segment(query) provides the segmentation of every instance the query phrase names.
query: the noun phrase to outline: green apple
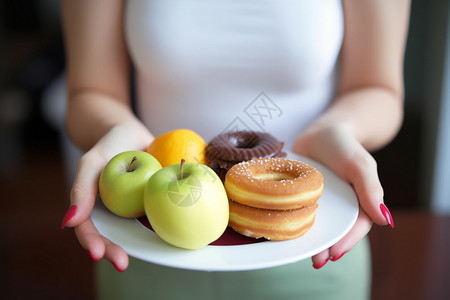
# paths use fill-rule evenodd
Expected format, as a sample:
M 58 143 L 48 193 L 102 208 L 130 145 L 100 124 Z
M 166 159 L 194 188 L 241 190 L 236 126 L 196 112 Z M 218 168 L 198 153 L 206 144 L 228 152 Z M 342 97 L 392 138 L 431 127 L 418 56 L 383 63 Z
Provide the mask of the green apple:
M 109 161 L 101 173 L 99 181 L 99 191 L 101 199 L 104 204 L 110 211 L 119 216 L 129 218 L 141 217 L 145 215 L 143 200 L 145 186 L 148 180 L 154 173 L 162 168 L 158 160 L 149 153 L 141 151 L 128 151 L 117 154 Z
M 228 225 L 229 215 L 228 197 L 222 182 L 213 170 L 207 166 L 199 163 L 186 163 L 182 160 L 180 164 L 171 165 L 158 171 L 149 179 L 144 192 L 144 206 L 147 217 L 151 225 L 157 234 L 168 243 L 181 248 L 190 249 L 199 249 L 218 239 L 223 233 Z

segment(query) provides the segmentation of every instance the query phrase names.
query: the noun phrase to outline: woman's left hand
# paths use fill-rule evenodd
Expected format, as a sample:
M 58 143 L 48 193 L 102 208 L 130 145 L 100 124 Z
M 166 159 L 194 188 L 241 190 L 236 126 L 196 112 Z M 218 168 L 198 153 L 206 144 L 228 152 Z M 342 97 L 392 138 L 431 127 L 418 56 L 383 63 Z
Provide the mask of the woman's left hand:
M 379 225 L 390 225 L 393 229 L 394 223 L 391 214 L 384 204 L 383 195 L 383 190 L 378 176 L 376 160 L 370 154 L 352 135 L 344 126 L 332 126 L 324 128 L 315 128 L 298 137 L 295 142 L 292 150 L 296 153 L 313 159 L 325 165 L 352 186 L 355 191 L 359 201 L 359 215 L 352 229 L 339 241 L 331 247 L 312 257 L 313 267 L 317 269 L 325 265 L 329 260 L 336 261 L 355 246 L 370 230 L 373 222 Z

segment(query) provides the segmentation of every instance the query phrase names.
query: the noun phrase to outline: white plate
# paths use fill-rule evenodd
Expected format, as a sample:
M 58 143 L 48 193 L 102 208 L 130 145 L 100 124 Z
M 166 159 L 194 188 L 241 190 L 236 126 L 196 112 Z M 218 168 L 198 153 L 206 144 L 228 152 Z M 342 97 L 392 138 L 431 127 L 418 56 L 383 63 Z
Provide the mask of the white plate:
M 324 175 L 325 185 L 323 195 L 318 201 L 319 205 L 313 227 L 303 236 L 293 240 L 283 241 L 265 241 L 249 244 L 220 246 L 210 245 L 198 250 L 186 250 L 171 246 L 158 237 L 156 233 L 149 229 L 136 219 L 127 219 L 115 216 L 111 213 L 98 200 L 91 214 L 91 218 L 100 233 L 119 245 L 130 255 L 139 259 L 164 266 L 193 270 L 214 271 L 231 271 L 252 270 L 283 265 L 308 258 L 328 248 L 337 242 L 351 229 L 357 218 L 359 210 L 357 198 L 351 186 L 321 164 L 306 158 L 293 154 L 289 154 L 288 158 L 301 160 L 314 166 Z

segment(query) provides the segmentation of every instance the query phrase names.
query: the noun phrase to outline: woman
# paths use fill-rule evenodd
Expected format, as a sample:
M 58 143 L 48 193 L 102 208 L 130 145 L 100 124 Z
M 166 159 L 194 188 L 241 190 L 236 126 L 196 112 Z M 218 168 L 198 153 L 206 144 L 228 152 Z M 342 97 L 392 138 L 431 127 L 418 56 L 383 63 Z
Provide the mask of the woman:
M 373 223 L 394 227 L 393 219 L 383 201 L 383 191 L 377 173 L 376 162 L 368 152 L 382 147 L 394 137 L 402 123 L 403 87 L 402 67 L 409 13 L 409 1 L 338 0 L 320 1 L 230 1 L 174 0 L 128 1 L 63 1 L 64 26 L 67 50 L 69 99 L 67 115 L 67 129 L 74 142 L 86 152 L 80 160 L 71 195 L 71 206 L 63 221 L 63 227 L 73 227 L 81 244 L 95 260 L 106 259 L 99 262 L 99 288 L 101 296 L 129 298 L 139 292 L 157 297 L 227 298 L 239 296 L 265 298 L 297 298 L 304 296 L 362 299 L 369 296 L 370 278 L 370 259 L 366 236 Z M 313 269 L 305 261 L 281 267 L 249 272 L 209 273 L 176 270 L 129 259 L 123 249 L 100 235 L 89 217 L 97 192 L 98 177 L 105 164 L 117 153 L 130 149 L 142 150 L 159 134 L 177 128 L 190 128 L 208 140 L 232 125 L 267 131 L 286 143 L 286 148 L 323 163 L 352 185 L 359 199 L 360 211 L 357 221 L 348 234 L 331 247 L 312 257 Z M 137 115 L 133 113 L 130 97 L 130 65 L 136 68 Z M 111 272 L 109 262 L 123 274 Z M 324 266 L 330 259 L 337 262 Z

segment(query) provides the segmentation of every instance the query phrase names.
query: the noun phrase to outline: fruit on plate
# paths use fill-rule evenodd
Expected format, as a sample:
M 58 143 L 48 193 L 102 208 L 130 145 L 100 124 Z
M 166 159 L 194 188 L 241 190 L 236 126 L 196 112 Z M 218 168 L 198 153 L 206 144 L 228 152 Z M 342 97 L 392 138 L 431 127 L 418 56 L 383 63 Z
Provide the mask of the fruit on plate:
M 165 133 L 155 138 L 147 148 L 146 151 L 155 157 L 161 164 L 164 167 L 179 163 L 183 159 L 187 162 L 205 163 L 205 154 L 204 154 L 206 143 L 203 138 L 193 131 L 188 129 L 177 129 Z
M 146 214 L 151 225 L 157 234 L 168 243 L 181 248 L 190 249 L 199 249 L 218 239 L 224 232 L 228 224 L 229 215 L 228 198 L 222 182 L 213 170 L 205 165 L 197 163 L 185 163 L 180 163 L 166 167 L 158 171 L 149 179 L 144 192 L 144 205 Z
M 143 200 L 145 186 L 148 180 L 154 173 L 163 168 L 156 158 L 144 151 L 127 151 L 118 154 L 109 161 L 101 173 L 99 181 L 99 191 L 101 199 L 104 204 L 110 211 L 119 216 L 130 218 L 140 217 L 145 215 Z

